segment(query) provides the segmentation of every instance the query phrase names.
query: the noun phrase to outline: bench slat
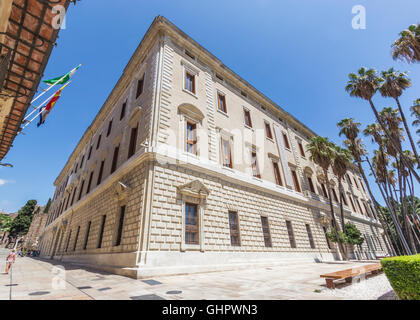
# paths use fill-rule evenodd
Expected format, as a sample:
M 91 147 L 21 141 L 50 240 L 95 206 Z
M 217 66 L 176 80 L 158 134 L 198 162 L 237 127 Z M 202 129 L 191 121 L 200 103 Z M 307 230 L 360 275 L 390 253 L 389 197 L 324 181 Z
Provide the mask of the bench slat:
M 336 279 L 344 279 L 350 277 L 352 277 L 369 272 L 380 270 L 382 269 L 382 267 L 380 263 L 376 263 L 378 264 L 373 264 L 365 266 L 343 270 L 327 274 L 320 275 L 320 277 L 325 278 Z

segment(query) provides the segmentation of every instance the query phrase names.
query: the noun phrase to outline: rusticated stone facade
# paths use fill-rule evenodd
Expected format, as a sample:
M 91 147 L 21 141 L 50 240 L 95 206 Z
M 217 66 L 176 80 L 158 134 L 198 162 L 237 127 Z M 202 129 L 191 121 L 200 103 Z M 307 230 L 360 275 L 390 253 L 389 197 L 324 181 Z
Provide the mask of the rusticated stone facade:
M 34 211 L 34 214 L 32 219 L 31 224 L 23 242 L 22 247 L 31 250 L 38 250 L 39 237 L 46 224 L 48 213 L 44 212 L 45 207 L 37 206 Z
M 164 18 L 158 16 L 149 29 L 102 108 L 81 139 L 55 182 L 56 190 L 40 246 L 42 256 L 76 262 L 134 277 L 226 269 L 273 262 L 284 263 L 291 259 L 314 260 L 330 260 L 338 257 L 336 246 L 327 242 L 325 232 L 330 224 L 329 204 L 324 191 L 322 175 L 305 150 L 309 139 L 316 134 L 227 68 L 215 57 Z M 361 251 L 356 247 L 355 257 L 370 258 L 388 251 L 381 228 L 356 168 L 352 168 L 343 184 L 345 218 L 358 226 L 366 240 Z M 333 202 L 337 218 L 339 213 L 337 178 L 330 171 L 329 178 L 335 193 Z

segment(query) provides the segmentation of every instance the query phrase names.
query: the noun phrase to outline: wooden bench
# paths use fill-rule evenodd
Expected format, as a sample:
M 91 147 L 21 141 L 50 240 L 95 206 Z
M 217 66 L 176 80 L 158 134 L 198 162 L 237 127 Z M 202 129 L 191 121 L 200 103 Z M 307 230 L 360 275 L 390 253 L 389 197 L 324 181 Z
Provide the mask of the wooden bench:
M 343 270 L 331 273 L 320 275 L 320 277 L 326 279 L 326 284 L 329 289 L 335 289 L 334 280 L 340 280 L 345 279 L 346 283 L 351 283 L 353 278 L 368 273 L 375 274 L 379 273 L 382 269 L 381 263 L 375 263 L 377 264 L 372 264 L 364 266 Z

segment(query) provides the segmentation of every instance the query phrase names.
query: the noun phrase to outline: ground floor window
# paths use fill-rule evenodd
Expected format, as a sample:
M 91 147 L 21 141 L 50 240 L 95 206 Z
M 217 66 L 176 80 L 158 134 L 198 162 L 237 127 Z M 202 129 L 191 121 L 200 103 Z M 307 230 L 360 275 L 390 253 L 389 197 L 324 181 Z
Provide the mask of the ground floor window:
M 286 221 L 286 223 L 289 239 L 291 247 L 292 248 L 296 248 L 296 244 L 294 234 L 292 223 L 291 221 Z
M 104 230 L 106 219 L 106 215 L 103 215 L 102 217 L 100 231 L 99 235 L 97 248 L 101 248 L 102 244 L 102 242 Z
M 85 239 L 83 249 L 86 250 L 89 238 L 91 223 L 91 221 L 89 221 L 88 223 Z
M 120 211 L 117 231 L 115 242 L 115 246 L 119 246 L 121 243 L 123 227 L 125 214 L 126 207 L 125 205 L 120 207 Z
M 199 224 L 198 211 L 198 207 L 196 204 L 186 203 L 185 206 L 185 243 L 188 244 L 199 244 Z
M 331 247 L 329 239 L 327 235 L 327 231 L 325 227 L 323 227 L 323 229 L 325 236 L 328 248 L 331 250 Z
M 75 238 L 74 246 L 73 247 L 73 251 L 77 250 L 76 249 L 78 238 L 80 230 L 80 226 L 78 226 Z
M 261 216 L 261 220 L 263 233 L 264 241 L 266 247 L 272 247 L 271 236 L 269 227 L 268 218 L 263 216 Z
M 313 237 L 310 226 L 309 224 L 305 224 L 306 228 L 310 244 L 310 245 L 312 249 L 315 249 L 315 245 L 314 242 Z
M 237 212 L 229 211 L 229 224 L 230 228 L 231 244 L 233 246 L 240 246 L 240 236 L 239 229 L 238 216 Z

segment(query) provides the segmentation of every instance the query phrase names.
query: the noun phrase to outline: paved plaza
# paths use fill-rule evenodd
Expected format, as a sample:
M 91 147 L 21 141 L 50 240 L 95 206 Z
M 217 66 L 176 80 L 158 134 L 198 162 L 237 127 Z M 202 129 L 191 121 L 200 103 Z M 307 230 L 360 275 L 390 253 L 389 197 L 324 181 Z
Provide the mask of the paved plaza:
M 0 275 L 0 300 L 18 300 L 22 299 L 41 300 L 47 299 L 74 300 L 115 300 L 126 299 L 130 300 L 157 299 L 173 300 L 192 299 L 269 299 L 284 300 L 317 299 L 343 299 L 343 297 L 324 294 L 325 290 L 325 281 L 319 277 L 320 274 L 362 265 L 367 263 L 302 263 L 274 264 L 269 266 L 250 268 L 241 270 L 158 277 L 147 279 L 137 280 L 86 268 L 81 266 L 49 260 L 26 257 L 22 258 L 18 257 L 10 275 L 4 274 L 4 263 Z M 6 250 L 0 248 L 0 261 L 5 262 Z M 321 293 L 315 291 L 321 290 Z

